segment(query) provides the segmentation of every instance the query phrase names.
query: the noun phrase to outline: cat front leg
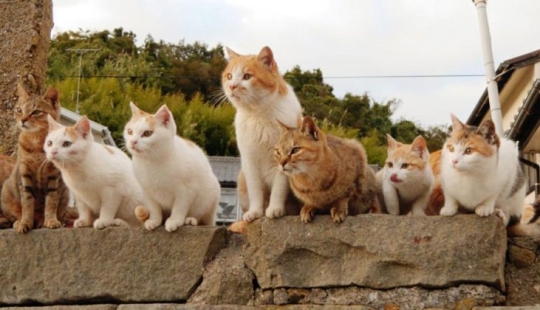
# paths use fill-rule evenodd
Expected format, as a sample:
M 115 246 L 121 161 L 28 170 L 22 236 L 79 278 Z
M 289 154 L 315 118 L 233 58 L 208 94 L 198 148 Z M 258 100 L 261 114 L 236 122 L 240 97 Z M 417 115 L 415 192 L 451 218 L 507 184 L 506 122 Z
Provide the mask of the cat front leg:
M 148 208 L 148 218 L 144 223 L 145 228 L 149 230 L 153 230 L 162 224 L 163 218 L 163 213 L 161 208 L 159 204 L 152 199 L 148 198 L 147 200 Z
M 242 169 L 244 173 L 246 179 L 246 183 L 248 192 L 249 202 L 249 206 L 248 211 L 244 213 L 243 218 L 246 222 L 251 222 L 258 218 L 262 217 L 264 213 L 264 205 L 263 207 L 264 197 L 263 182 L 262 177 L 260 173 L 256 164 L 246 160 L 246 164 Z
M 104 190 L 101 196 L 101 200 L 102 204 L 99 209 L 100 211 L 99 217 L 94 221 L 93 226 L 96 229 L 103 229 L 109 226 L 127 226 L 127 223 L 119 219 L 115 219 L 118 209 L 122 201 L 123 196 L 117 193 L 115 193 L 113 189 Z
M 493 197 L 491 197 L 475 208 L 475 213 L 478 215 L 483 217 L 488 216 L 494 213 L 495 209 L 495 204 L 497 196 L 498 195 L 493 195 Z
M 458 201 L 452 196 L 448 194 L 445 194 L 445 203 L 443 207 L 440 211 L 440 215 L 445 216 L 451 216 L 456 214 L 458 210 Z
M 171 214 L 165 223 L 165 229 L 169 232 L 174 232 L 180 227 L 186 224 L 193 224 L 192 218 L 187 216 L 189 209 L 192 205 L 193 201 L 192 199 L 188 199 L 176 198 L 171 211 Z
M 334 223 L 340 223 L 344 221 L 348 213 L 348 204 L 349 198 L 343 198 L 338 200 L 335 204 L 330 210 L 330 214 L 332 219 Z
M 76 200 L 76 206 L 79 214 L 79 218 L 78 219 L 74 221 L 73 227 L 75 228 L 90 227 L 92 226 L 93 218 L 92 210 L 90 208 L 87 204 L 79 200 Z
M 25 233 L 32 229 L 34 224 L 34 208 L 35 202 L 34 193 L 35 189 L 34 182 L 31 172 L 28 166 L 23 163 L 20 166 L 21 184 L 20 182 L 19 186 L 21 209 L 21 217 L 14 222 L 13 227 L 18 233 Z
M 384 200 L 388 214 L 392 215 L 396 215 L 396 216 L 400 214 L 399 202 L 399 198 L 397 189 L 389 182 L 385 180 L 382 185 L 382 189 Z
M 290 190 L 288 177 L 282 173 L 276 171 L 273 181 L 270 198 L 269 205 L 266 211 L 265 215 L 270 218 L 275 218 L 280 217 L 285 215 L 285 203 Z
M 47 192 L 45 200 L 44 220 L 43 227 L 54 229 L 62 226 L 61 222 L 59 221 L 57 217 L 59 205 L 61 200 L 61 196 L 59 192 L 59 188 L 61 185 L 60 172 L 54 168 L 51 163 L 52 168 L 49 172 L 46 188 Z
M 300 218 L 302 222 L 307 223 L 311 222 L 314 216 L 314 210 L 317 208 L 313 205 L 304 204 L 300 212 Z

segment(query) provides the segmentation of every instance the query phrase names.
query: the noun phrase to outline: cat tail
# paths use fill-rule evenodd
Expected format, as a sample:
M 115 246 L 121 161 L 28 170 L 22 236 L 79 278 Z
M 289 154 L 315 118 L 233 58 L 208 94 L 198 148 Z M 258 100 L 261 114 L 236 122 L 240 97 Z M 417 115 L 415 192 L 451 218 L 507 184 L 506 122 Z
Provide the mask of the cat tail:
M 540 194 L 536 199 L 534 203 L 526 206 L 524 212 L 525 223 L 517 219 L 511 218 L 507 228 L 508 234 L 510 236 L 527 236 L 531 237 L 540 238 Z M 525 219 L 530 218 L 527 220 Z
M 143 206 L 137 206 L 134 211 L 135 213 L 136 218 L 142 223 L 144 223 L 148 218 L 149 220 L 149 214 L 150 216 L 148 209 Z

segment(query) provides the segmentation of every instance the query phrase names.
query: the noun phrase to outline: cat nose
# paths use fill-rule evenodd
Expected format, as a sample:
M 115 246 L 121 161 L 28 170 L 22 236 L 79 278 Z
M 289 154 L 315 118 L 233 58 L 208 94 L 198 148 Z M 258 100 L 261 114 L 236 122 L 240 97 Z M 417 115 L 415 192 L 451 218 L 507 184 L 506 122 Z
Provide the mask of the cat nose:
M 233 90 L 237 88 L 238 86 L 239 85 L 232 83 L 234 84 L 230 84 L 230 86 L 229 86 L 231 90 Z
M 133 140 L 130 141 L 132 146 L 135 146 L 138 142 L 139 141 Z
M 454 160 L 456 159 L 452 160 L 452 164 L 455 165 L 458 163 L 458 160 Z

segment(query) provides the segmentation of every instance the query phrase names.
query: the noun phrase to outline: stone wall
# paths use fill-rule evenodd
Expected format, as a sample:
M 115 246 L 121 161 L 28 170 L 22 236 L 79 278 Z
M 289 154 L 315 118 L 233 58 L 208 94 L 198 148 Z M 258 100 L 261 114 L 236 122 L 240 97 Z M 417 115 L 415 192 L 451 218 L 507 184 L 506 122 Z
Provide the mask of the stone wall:
M 43 93 L 51 29 L 53 24 L 52 17 L 52 0 L 0 0 L 0 32 L 1 36 L 0 53 L 0 154 L 10 154 L 16 150 L 17 131 L 14 122 L 12 108 L 16 100 L 16 81 L 22 82 L 29 91 Z
M 142 229 L 110 228 L 101 231 L 90 229 L 35 230 L 22 236 L 9 229 L 0 232 L 0 305 L 21 308 L 46 304 L 48 309 L 122 309 L 244 309 L 283 307 L 290 309 L 487 309 L 508 305 L 529 306 L 540 304 L 540 268 L 536 258 L 539 242 L 524 237 L 507 240 L 504 227 L 498 217 L 481 218 L 475 215 L 461 215 L 453 217 L 396 217 L 385 215 L 363 215 L 347 218 L 343 224 L 335 225 L 328 216 L 319 216 L 310 224 L 301 223 L 298 217 L 287 217 L 275 220 L 261 219 L 249 224 L 245 235 L 233 234 L 220 227 L 183 227 L 174 233 L 167 233 L 163 228 L 150 232 Z

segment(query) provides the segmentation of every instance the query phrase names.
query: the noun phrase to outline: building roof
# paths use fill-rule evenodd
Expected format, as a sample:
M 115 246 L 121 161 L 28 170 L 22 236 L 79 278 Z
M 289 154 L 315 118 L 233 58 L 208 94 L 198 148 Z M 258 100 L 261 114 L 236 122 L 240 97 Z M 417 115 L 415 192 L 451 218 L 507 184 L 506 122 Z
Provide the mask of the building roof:
M 240 157 L 218 156 L 209 156 L 210 164 L 214 173 L 218 178 L 219 182 L 224 186 L 229 187 L 235 187 L 237 182 L 237 177 L 240 170 L 241 164 Z
M 90 119 L 90 124 L 93 136 L 99 135 L 103 140 L 104 144 L 115 146 L 116 145 L 112 137 L 110 132 L 107 127 L 95 122 Z M 66 120 L 74 125 L 82 116 L 74 112 L 63 107 L 61 107 L 61 119 Z

